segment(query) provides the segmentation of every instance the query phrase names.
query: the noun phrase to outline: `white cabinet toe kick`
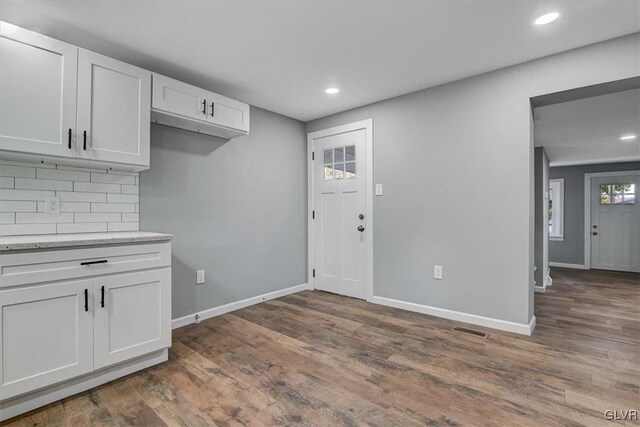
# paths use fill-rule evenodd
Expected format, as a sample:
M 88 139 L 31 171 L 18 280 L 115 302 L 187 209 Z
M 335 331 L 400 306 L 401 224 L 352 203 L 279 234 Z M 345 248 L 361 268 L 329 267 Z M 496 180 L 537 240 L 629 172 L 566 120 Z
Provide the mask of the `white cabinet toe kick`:
M 0 421 L 4 420 L 71 395 L 167 360 L 167 350 L 171 344 L 171 242 L 160 242 L 75 248 L 0 252 Z

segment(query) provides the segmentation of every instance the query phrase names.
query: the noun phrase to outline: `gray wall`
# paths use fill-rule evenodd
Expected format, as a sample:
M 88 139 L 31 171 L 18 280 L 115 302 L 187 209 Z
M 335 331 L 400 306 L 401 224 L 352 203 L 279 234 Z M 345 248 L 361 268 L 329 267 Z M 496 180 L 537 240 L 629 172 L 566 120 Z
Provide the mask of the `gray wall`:
M 535 253 L 535 264 L 537 268 L 535 272 L 535 285 L 539 287 L 543 287 L 548 267 L 548 212 L 548 203 L 545 194 L 548 190 L 548 184 L 549 162 L 543 147 L 536 147 L 534 151 L 535 173 Z
M 200 311 L 306 282 L 306 213 L 307 207 L 306 136 L 301 122 L 257 108 L 251 107 L 251 134 L 228 141 L 213 137 L 159 125 L 151 125 L 151 169 L 140 174 L 141 230 L 173 233 L 173 319 Z M 195 286 L 196 269 L 206 269 L 206 284 Z
M 549 261 L 553 262 L 584 265 L 584 174 L 589 173 L 640 170 L 640 162 L 624 162 L 622 163 L 615 163 L 558 167 L 550 167 L 550 179 L 559 178 L 564 178 L 564 241 L 549 241 Z
M 384 184 L 384 196 L 374 198 L 374 295 L 520 323 L 527 323 L 533 316 L 534 210 L 533 152 L 530 97 L 640 75 L 639 34 L 609 41 L 366 106 L 307 123 L 307 132 L 373 117 L 374 129 L 374 182 Z M 434 264 L 444 265 L 444 281 L 435 281 L 432 273 Z

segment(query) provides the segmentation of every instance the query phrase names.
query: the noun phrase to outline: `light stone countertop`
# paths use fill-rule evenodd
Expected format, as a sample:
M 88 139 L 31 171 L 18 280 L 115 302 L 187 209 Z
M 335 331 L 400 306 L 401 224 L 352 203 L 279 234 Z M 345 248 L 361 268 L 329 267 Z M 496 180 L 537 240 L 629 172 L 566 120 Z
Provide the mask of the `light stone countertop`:
M 171 240 L 173 236 L 172 234 L 138 231 L 132 231 L 130 232 L 83 233 L 77 234 L 61 234 L 10 236 L 0 237 L 0 251 L 6 251 L 53 248 L 81 246 L 88 246 L 131 243 L 161 241 Z

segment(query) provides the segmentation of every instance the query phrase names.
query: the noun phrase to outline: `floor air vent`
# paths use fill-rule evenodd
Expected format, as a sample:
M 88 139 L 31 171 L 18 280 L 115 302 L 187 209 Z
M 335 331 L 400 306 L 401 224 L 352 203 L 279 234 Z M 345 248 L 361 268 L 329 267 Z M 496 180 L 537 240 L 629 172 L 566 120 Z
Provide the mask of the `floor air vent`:
M 455 327 L 454 330 L 465 333 L 475 335 L 481 337 L 486 337 L 487 334 L 486 333 L 471 329 L 463 327 Z

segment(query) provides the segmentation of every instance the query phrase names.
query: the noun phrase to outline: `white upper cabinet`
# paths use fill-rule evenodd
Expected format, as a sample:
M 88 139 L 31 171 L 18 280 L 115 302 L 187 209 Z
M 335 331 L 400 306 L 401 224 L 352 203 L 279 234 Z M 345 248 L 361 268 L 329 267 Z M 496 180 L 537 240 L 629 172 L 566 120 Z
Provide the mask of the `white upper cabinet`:
M 0 21 L 0 156 L 20 159 L 43 160 L 53 156 L 52 160 L 63 164 L 98 165 L 127 170 L 141 170 L 149 168 L 151 89 L 151 72 L 139 68 L 50 38 Z
M 77 48 L 73 46 L 15 26 L 4 22 L 0 22 L 0 150 L 67 157 L 74 157 L 75 132 L 76 126 Z
M 249 105 L 197 87 L 154 73 L 153 78 L 153 95 L 151 116 L 153 121 L 170 126 L 208 134 L 229 139 L 236 136 L 248 134 L 250 129 L 250 109 Z
M 140 68 L 100 55 L 80 49 L 78 63 L 78 121 L 77 125 L 78 143 L 76 147 L 77 157 L 111 163 L 122 163 L 149 167 L 149 160 L 151 73 Z

